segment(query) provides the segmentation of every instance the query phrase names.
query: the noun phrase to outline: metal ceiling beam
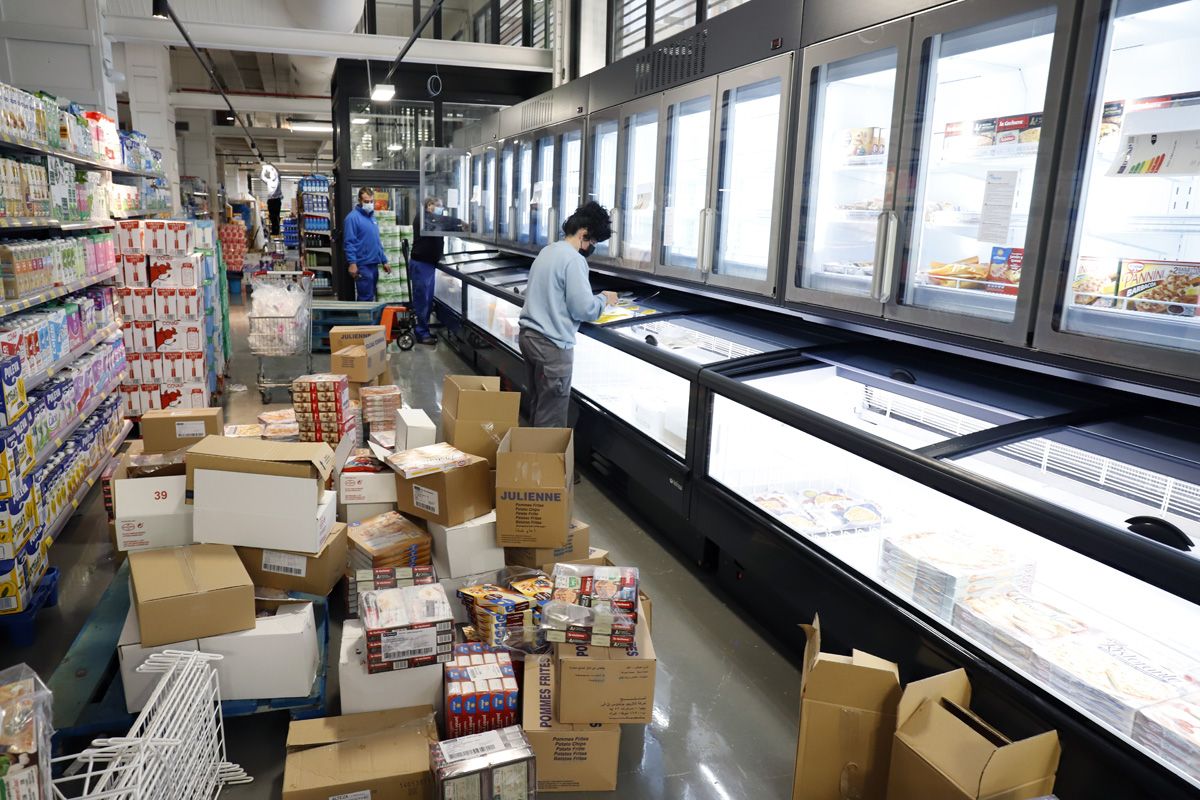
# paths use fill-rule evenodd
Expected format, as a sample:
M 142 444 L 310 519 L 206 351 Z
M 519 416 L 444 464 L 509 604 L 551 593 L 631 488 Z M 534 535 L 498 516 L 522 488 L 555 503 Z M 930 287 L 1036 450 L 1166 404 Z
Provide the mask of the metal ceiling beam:
M 219 68 L 221 77 L 225 80 L 227 92 L 244 92 L 247 88 L 244 78 L 232 52 L 225 50 L 215 50 L 209 49 L 209 55 L 215 66 Z
M 331 100 L 327 98 L 317 98 L 246 94 L 229 94 L 230 100 L 244 112 L 274 113 L 289 114 L 330 114 L 332 109 Z M 220 95 L 206 92 L 175 91 L 170 93 L 169 102 L 173 107 L 209 110 L 226 110 L 226 104 Z
M 292 141 L 328 141 L 332 140 L 332 134 L 312 131 L 296 131 L 284 128 L 266 127 L 251 127 L 250 132 L 256 138 L 266 139 L 271 138 Z M 224 137 L 241 138 L 241 129 L 232 125 L 216 125 L 211 128 L 214 136 Z M 325 111 L 329 110 L 327 105 Z
M 261 77 L 262 85 L 265 92 L 275 93 L 280 91 L 283 87 L 279 85 L 278 79 L 272 54 L 264 52 L 258 52 L 256 55 L 258 70 Z
M 315 30 L 188 22 L 188 33 L 199 46 L 218 49 L 355 59 L 369 59 L 392 62 L 409 37 L 362 34 Z M 553 68 L 552 50 L 446 40 L 418 39 L 404 58 L 407 62 L 550 73 Z M 167 23 L 150 17 L 105 15 L 105 35 L 114 41 L 180 45 L 184 43 L 178 32 Z

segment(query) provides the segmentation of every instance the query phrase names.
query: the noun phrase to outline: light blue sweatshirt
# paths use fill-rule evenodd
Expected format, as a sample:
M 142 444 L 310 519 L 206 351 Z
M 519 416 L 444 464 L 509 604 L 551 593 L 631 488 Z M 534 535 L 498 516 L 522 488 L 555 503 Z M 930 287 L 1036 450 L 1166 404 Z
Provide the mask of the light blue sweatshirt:
M 577 249 L 564 241 L 558 241 L 543 248 L 535 259 L 530 270 L 524 306 L 520 316 L 520 326 L 541 333 L 562 349 L 573 349 L 578 328 L 582 321 L 596 321 L 605 309 L 605 298 L 601 295 L 593 294 L 589 283 L 587 262 Z

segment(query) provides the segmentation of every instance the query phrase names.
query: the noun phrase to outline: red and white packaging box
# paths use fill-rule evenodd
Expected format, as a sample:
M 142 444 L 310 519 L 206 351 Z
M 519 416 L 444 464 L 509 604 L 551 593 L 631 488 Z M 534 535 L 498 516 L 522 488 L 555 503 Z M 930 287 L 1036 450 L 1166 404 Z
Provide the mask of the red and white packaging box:
M 148 273 L 149 285 L 155 287 L 177 287 L 179 283 L 178 273 L 175 269 L 170 257 L 162 254 L 148 255 Z
M 161 389 L 161 384 L 154 382 L 140 384 L 140 390 L 142 413 L 153 410 L 162 410 Z
M 180 256 L 190 254 L 194 248 L 193 227 L 191 221 L 181 220 L 167 220 L 166 227 L 167 253 Z
M 123 254 L 134 254 L 143 253 L 143 238 L 144 232 L 142 220 L 118 220 L 114 230 L 116 252 Z
M 193 352 L 203 349 L 204 333 L 202 323 L 191 321 L 160 321 L 155 324 L 155 350 L 159 352 Z
M 141 387 L 140 383 L 122 383 L 119 388 L 120 395 L 124 404 L 124 415 L 130 417 L 139 416 L 143 413 Z
M 130 291 L 130 299 L 131 305 L 129 319 L 137 321 L 153 321 L 156 316 L 156 307 L 154 291 L 151 287 L 132 287 Z
M 127 320 L 132 320 L 134 316 L 134 306 L 132 298 L 132 288 L 127 286 L 116 287 L 115 296 L 115 300 L 122 317 Z
M 168 352 L 160 354 L 162 358 L 163 375 L 162 380 L 175 383 L 180 382 L 184 382 L 187 380 L 185 360 L 185 353 L 181 352 Z
M 154 301 L 155 317 L 158 321 L 178 319 L 178 288 L 169 286 L 154 287 Z
M 155 352 L 150 352 L 146 353 L 142 353 L 142 380 L 145 382 L 161 382 L 164 378 L 163 353 Z
M 160 386 L 160 395 L 159 400 L 161 409 L 183 408 L 199 409 L 209 407 L 209 397 L 207 389 L 202 383 L 194 382 L 163 382 Z
M 171 264 L 177 276 L 178 285 L 182 287 L 198 287 L 202 282 L 202 272 L 201 257 L 197 254 L 171 256 Z
M 149 286 L 148 260 L 146 255 L 138 254 L 123 254 L 118 257 L 121 269 L 122 281 L 126 287 L 144 287 Z
M 176 319 L 196 321 L 203 319 L 204 311 L 201 301 L 201 293 L 199 288 L 182 286 L 174 290 L 177 297 Z
M 207 376 L 205 352 L 201 351 L 187 352 L 184 355 L 184 361 L 185 379 L 189 381 L 197 381 L 204 382 Z
M 166 220 L 144 220 L 143 247 L 144 252 L 151 255 L 167 255 L 168 251 L 167 244 Z
M 123 336 L 127 353 L 147 353 L 156 351 L 155 342 L 155 323 L 151 321 L 134 320 L 123 323 Z
M 143 354 L 139 353 L 126 352 L 126 380 L 130 383 L 139 383 L 144 380 L 143 373 Z

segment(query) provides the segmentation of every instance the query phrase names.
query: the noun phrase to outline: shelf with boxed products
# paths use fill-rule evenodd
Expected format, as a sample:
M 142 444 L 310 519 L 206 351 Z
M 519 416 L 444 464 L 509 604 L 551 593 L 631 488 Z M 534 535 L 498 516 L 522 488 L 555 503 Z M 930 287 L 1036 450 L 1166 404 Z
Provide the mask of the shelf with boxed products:
M 81 423 L 85 419 L 92 413 L 114 392 L 121 381 L 123 375 L 119 373 L 112 377 L 103 389 L 93 396 L 81 411 L 71 418 L 66 424 L 52 434 L 48 442 L 36 455 L 34 461 L 35 468 L 40 466 L 55 452 L 59 449 Z
M 165 177 L 164 173 L 130 168 L 123 165 L 112 164 L 90 157 L 46 145 L 41 143 L 0 133 L 0 144 L 5 150 L 53 156 L 80 166 L 110 172 L 116 175 L 151 178 L 156 179 Z
M 94 275 L 88 276 L 82 279 L 48 289 L 26 297 L 0 303 L 0 318 L 5 316 L 28 309 L 87 287 L 115 278 L 119 270 L 113 269 Z
M 110 228 L 115 225 L 115 220 L 111 219 L 105 219 L 81 221 L 57 221 L 57 227 L 64 231 L 87 230 Z
M 114 213 L 112 217 L 116 220 L 125 219 L 133 219 L 170 213 L 170 209 L 137 209 Z
M 99 342 L 113 335 L 119 334 L 121 330 L 120 323 L 115 321 L 95 331 L 85 342 L 72 350 L 53 364 L 26 377 L 25 382 L 26 391 L 32 390 L 73 362 Z
M 84 480 L 76 491 L 71 500 L 47 526 L 44 535 L 53 540 L 72 517 L 101 475 L 111 458 L 122 445 L 132 430 L 133 424 L 127 420 L 111 443 L 106 447 L 102 456 L 97 464 Z

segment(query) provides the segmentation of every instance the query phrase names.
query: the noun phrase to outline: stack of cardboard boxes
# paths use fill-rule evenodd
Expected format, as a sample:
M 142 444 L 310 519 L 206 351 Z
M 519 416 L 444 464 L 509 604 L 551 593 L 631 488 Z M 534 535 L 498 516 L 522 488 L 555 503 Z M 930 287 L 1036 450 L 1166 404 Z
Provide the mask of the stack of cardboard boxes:
M 346 375 L 349 382 L 350 399 L 359 401 L 361 389 L 365 386 L 376 386 L 389 383 L 388 377 L 389 367 L 386 349 L 386 332 L 383 326 L 336 326 L 330 329 L 331 372 Z

